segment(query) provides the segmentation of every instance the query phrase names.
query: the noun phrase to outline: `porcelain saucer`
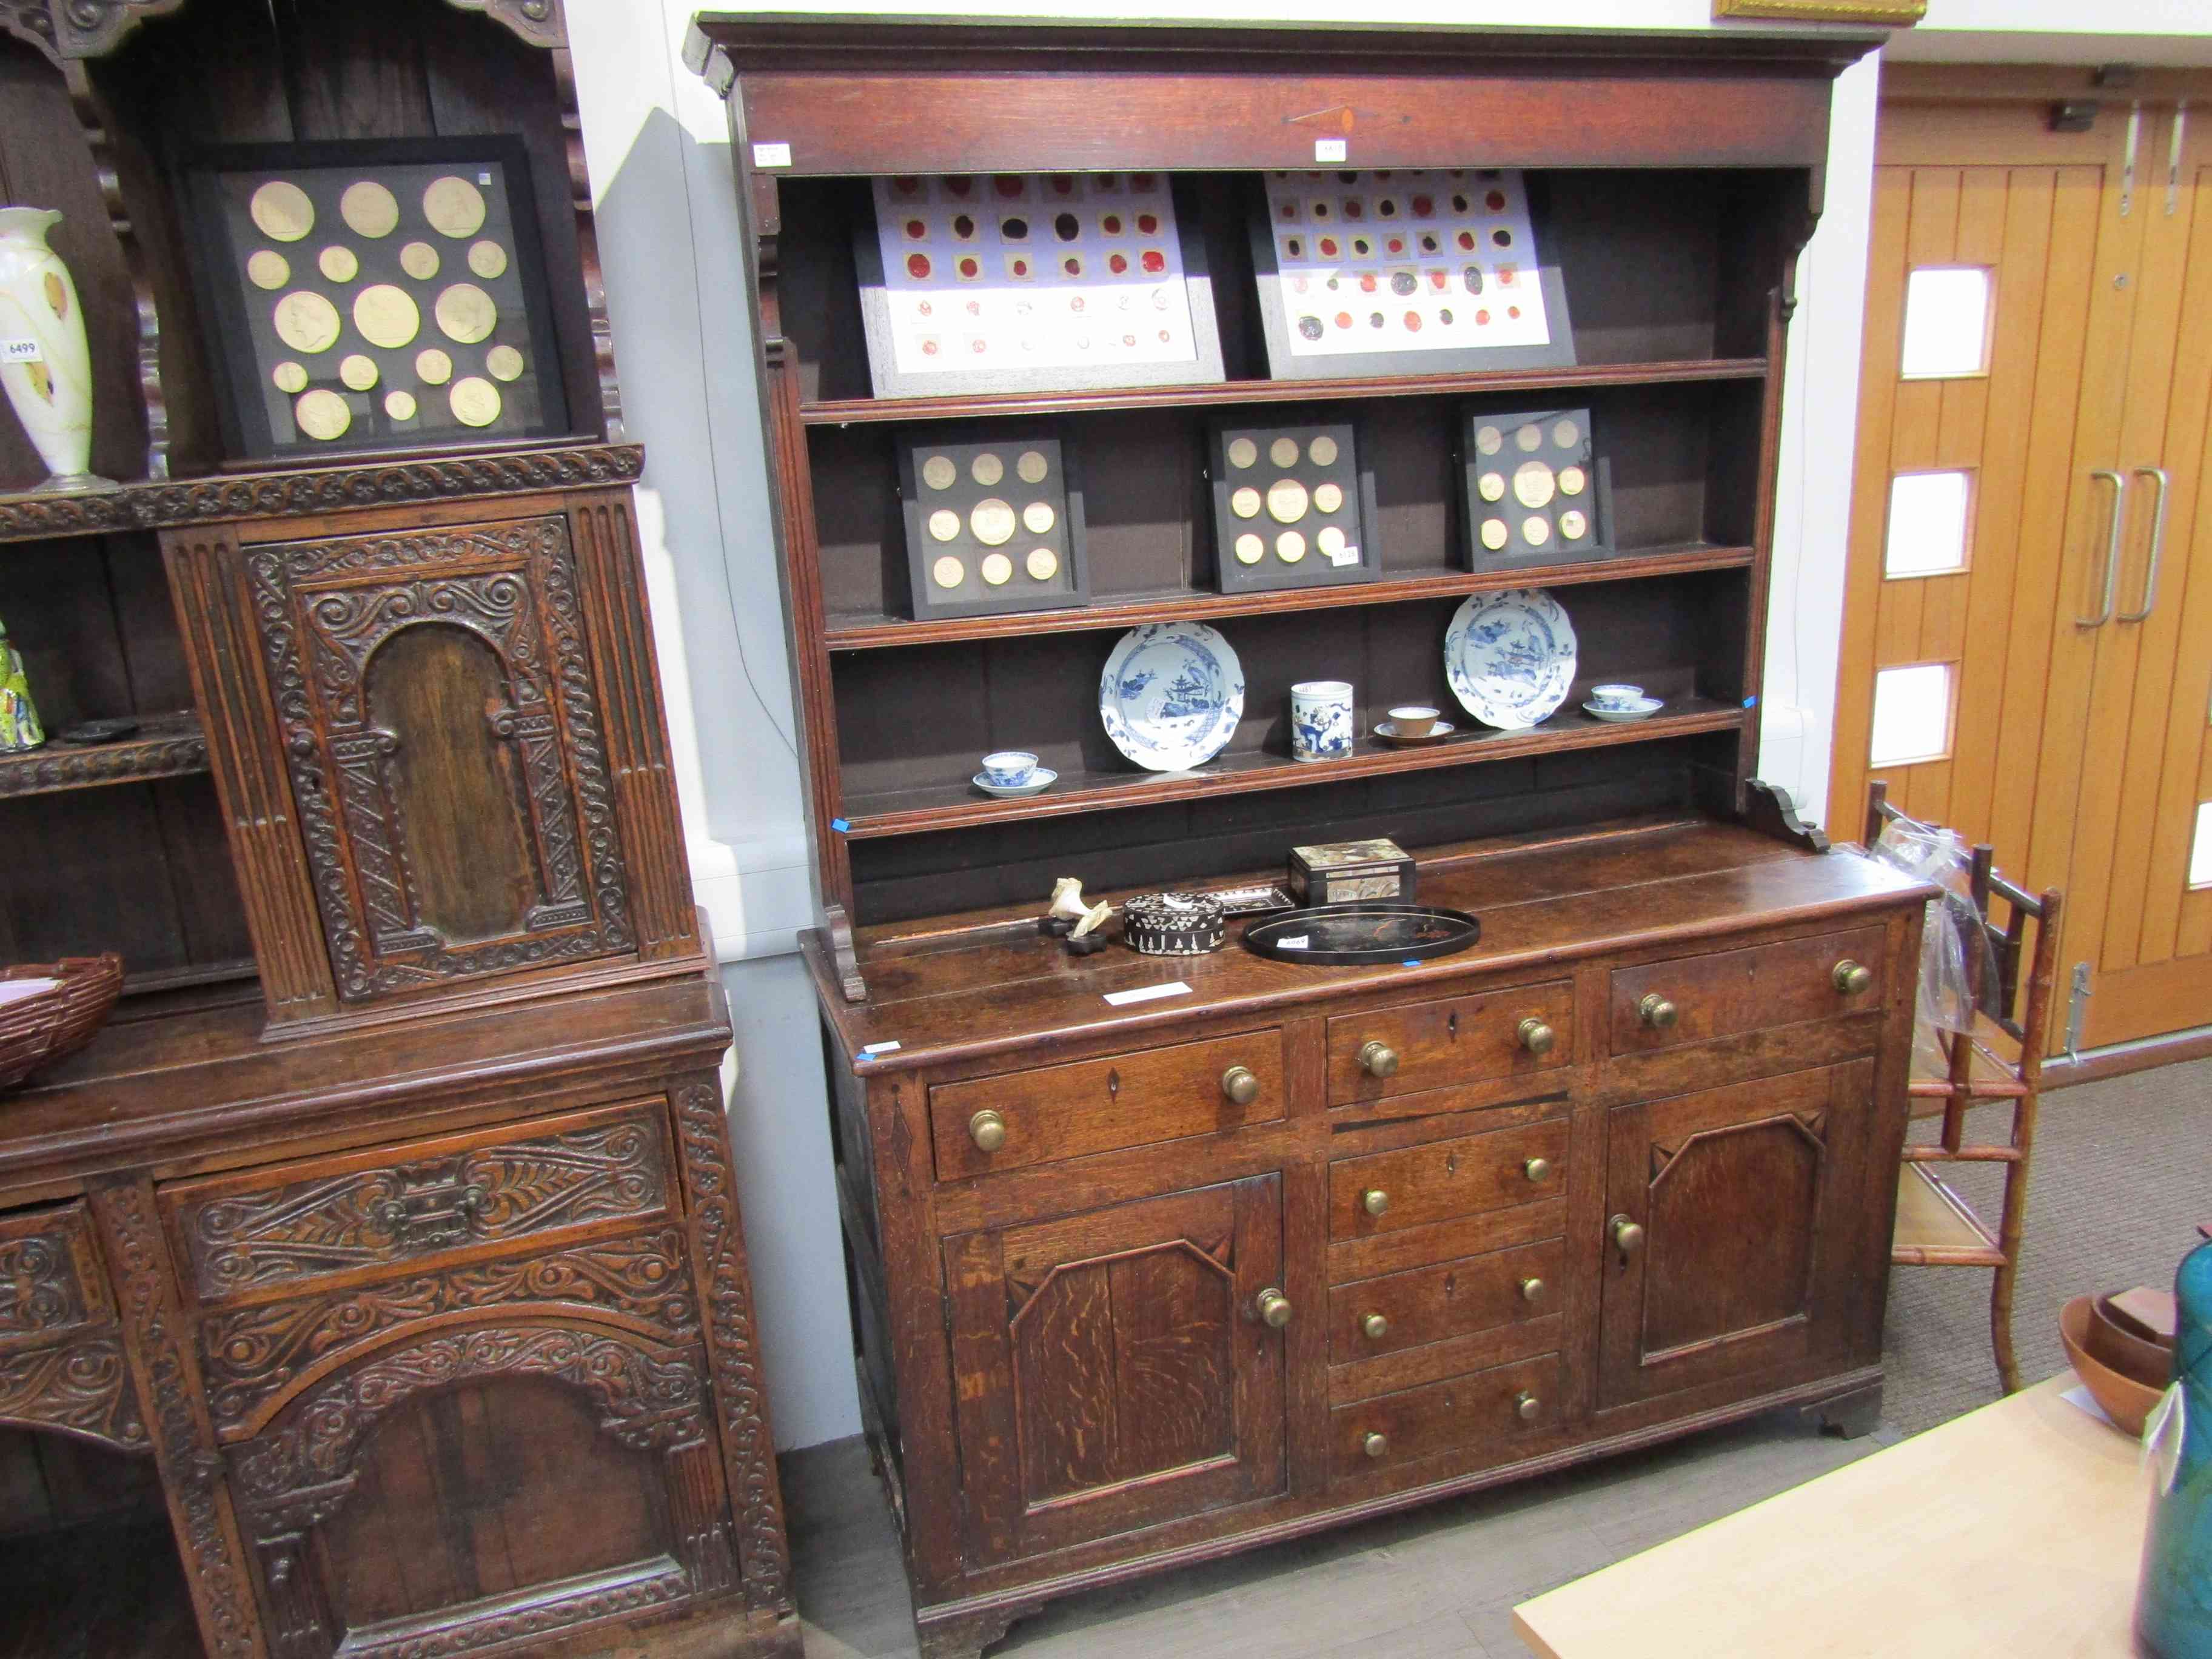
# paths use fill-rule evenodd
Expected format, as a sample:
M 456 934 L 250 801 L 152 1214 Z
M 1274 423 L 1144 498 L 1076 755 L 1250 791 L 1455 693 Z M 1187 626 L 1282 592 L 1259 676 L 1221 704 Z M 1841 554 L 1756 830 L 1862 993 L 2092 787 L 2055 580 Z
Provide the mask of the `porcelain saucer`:
M 1018 785 L 1004 786 L 992 783 L 986 775 L 979 773 L 971 779 L 974 787 L 987 795 L 1000 799 L 1020 799 L 1040 793 L 1056 781 L 1058 774 L 1054 770 L 1039 767 L 1027 781 Z
M 1372 729 L 1373 735 L 1384 743 L 1401 747 L 1416 747 L 1436 744 L 1457 734 L 1457 729 L 1449 721 L 1438 720 L 1428 732 L 1417 736 L 1400 735 L 1394 721 L 1386 720 L 1377 723 Z
M 1664 699 L 1647 696 L 1632 702 L 1613 708 L 1603 708 L 1588 702 L 1582 705 L 1584 712 L 1601 720 L 1615 723 L 1637 721 L 1646 719 L 1664 706 Z

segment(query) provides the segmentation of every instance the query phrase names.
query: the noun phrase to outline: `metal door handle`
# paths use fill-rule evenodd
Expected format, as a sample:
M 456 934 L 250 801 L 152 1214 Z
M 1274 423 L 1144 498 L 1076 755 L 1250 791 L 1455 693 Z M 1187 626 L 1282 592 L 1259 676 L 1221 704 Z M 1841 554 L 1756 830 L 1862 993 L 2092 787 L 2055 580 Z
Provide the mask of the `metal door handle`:
M 2105 555 L 2101 607 L 2096 616 L 2076 617 L 2077 627 L 2100 628 L 2112 619 L 2117 592 L 2119 549 L 2124 532 L 2126 479 L 2119 471 L 2100 468 L 2091 472 L 2092 480 L 2108 480 L 2113 484 L 2114 495 Z
M 2162 554 L 2170 483 L 2169 476 L 2163 467 L 2143 465 L 2132 468 L 2130 476 L 2152 477 L 2158 483 L 2146 574 L 2140 607 L 2136 611 L 2120 613 L 2118 620 L 2124 623 L 2139 623 L 2148 618 L 2154 607 Z

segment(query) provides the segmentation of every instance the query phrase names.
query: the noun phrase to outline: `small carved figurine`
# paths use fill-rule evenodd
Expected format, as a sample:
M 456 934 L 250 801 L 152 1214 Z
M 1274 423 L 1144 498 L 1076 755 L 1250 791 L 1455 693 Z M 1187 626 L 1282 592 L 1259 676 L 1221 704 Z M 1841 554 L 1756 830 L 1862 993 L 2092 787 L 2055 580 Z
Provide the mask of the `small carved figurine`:
M 46 741 L 31 695 L 22 659 L 6 635 L 4 622 L 0 622 L 0 753 L 24 752 L 41 746 Z

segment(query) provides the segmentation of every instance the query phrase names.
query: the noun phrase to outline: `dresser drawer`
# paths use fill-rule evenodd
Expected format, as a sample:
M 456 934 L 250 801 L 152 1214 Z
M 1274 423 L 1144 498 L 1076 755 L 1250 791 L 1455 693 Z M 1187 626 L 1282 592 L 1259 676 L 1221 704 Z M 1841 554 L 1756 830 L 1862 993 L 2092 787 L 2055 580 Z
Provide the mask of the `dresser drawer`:
M 20 1342 L 39 1342 L 86 1328 L 113 1325 L 115 1310 L 84 1201 L 77 1200 L 0 1216 L 0 1348 L 11 1348 Z
M 1573 997 L 1571 982 L 1560 981 L 1329 1018 L 1328 1024 L 1328 1101 L 1340 1105 L 1477 1080 L 1565 1068 L 1573 1059 Z
M 1608 993 L 1611 1052 L 1630 1054 L 1878 1008 L 1884 994 L 1885 928 L 1872 927 L 1801 939 L 1646 964 L 1613 972 Z
M 652 1100 L 339 1157 L 312 1159 L 229 1176 L 172 1183 L 161 1193 L 165 1216 L 199 1300 L 205 1304 L 252 1296 L 396 1264 L 427 1261 L 501 1243 L 538 1246 L 617 1223 L 671 1212 L 671 1161 L 663 1103 Z
M 1569 1124 L 1563 1117 L 1518 1127 L 1451 1139 L 1403 1149 L 1336 1161 L 1330 1165 L 1330 1237 L 1334 1239 L 1359 1238 L 1559 1196 L 1565 1189 Z
M 1331 1364 L 1346 1364 L 1556 1312 L 1563 1297 L 1564 1242 L 1554 1238 L 1537 1244 L 1462 1258 L 1333 1289 L 1330 1295 L 1329 1354 Z
M 1202 1134 L 1282 1119 L 1285 1108 L 1281 1033 L 1271 1028 L 1201 1042 L 1148 1050 L 939 1085 L 931 1090 L 931 1121 L 938 1178 L 949 1180 Z
M 1331 1463 L 1335 1479 L 1351 1479 L 1376 1469 L 1487 1443 L 1508 1455 L 1514 1440 L 1537 1437 L 1558 1423 L 1563 1374 L 1559 1355 L 1553 1352 L 1455 1376 L 1425 1386 L 1333 1408 L 1331 1414 Z

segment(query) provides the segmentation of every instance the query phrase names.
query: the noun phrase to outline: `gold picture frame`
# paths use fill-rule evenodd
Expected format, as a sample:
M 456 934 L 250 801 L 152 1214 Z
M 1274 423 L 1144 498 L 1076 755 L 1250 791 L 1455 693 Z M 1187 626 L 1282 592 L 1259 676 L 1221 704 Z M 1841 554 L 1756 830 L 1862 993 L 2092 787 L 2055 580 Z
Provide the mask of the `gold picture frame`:
M 1910 27 L 1924 18 L 1929 0 L 1712 0 L 1714 19 L 1773 20 Z

